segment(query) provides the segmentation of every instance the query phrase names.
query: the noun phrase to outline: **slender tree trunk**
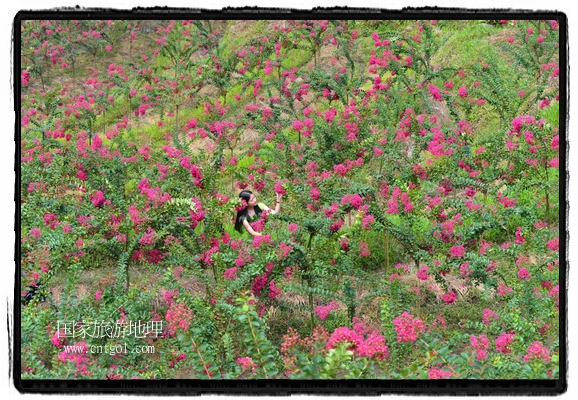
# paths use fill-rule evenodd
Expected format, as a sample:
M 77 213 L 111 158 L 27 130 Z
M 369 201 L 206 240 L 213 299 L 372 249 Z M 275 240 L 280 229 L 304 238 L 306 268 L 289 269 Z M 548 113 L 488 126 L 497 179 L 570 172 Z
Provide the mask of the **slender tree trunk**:
M 235 190 L 234 189 L 234 176 L 232 171 L 231 173 L 231 191 Z M 233 148 L 231 148 L 231 159 L 232 159 L 234 155 Z
M 130 278 L 129 274 L 130 264 L 130 257 L 128 261 L 127 260 L 126 273 L 126 291 L 127 295 L 130 287 Z
M 178 104 L 176 105 L 175 120 L 176 136 L 178 137 L 179 143 L 180 141 L 179 122 L 178 119 L 179 109 L 179 105 Z
M 77 88 L 76 87 L 75 82 L 75 62 L 74 59 L 71 63 L 72 69 L 72 79 L 73 89 Z
M 548 189 L 545 190 L 546 200 L 546 218 L 549 223 L 550 221 L 550 209 L 549 194 Z M 546 164 L 544 164 L 546 177 L 546 182 L 548 182 L 549 184 L 548 168 Z
M 131 117 L 131 102 L 130 93 L 128 93 L 127 96 L 127 114 L 128 122 L 130 125 Z M 127 123 L 127 127 L 128 129 L 128 125 Z
M 314 310 L 313 299 L 313 295 L 310 291 L 309 296 L 310 319 L 311 329 L 312 334 L 314 330 Z M 310 289 L 311 288 L 311 284 L 309 284 Z M 308 280 L 309 282 L 311 281 L 309 280 Z
M 45 85 L 43 77 L 43 75 L 41 72 L 39 75 L 41 83 L 43 93 L 44 91 L 45 93 Z
M 389 256 L 389 236 L 386 230 L 385 235 L 385 248 L 386 266 L 386 274 L 389 270 L 390 263 Z
M 313 287 L 313 285 L 311 273 L 309 264 L 307 262 L 307 271 L 306 269 L 307 277 L 307 281 L 309 289 L 309 294 L 308 298 L 309 304 L 311 331 L 313 334 L 314 326 L 314 313 L 313 294 L 311 291 Z M 311 248 L 313 233 L 310 233 L 310 235 L 307 248 L 309 253 Z

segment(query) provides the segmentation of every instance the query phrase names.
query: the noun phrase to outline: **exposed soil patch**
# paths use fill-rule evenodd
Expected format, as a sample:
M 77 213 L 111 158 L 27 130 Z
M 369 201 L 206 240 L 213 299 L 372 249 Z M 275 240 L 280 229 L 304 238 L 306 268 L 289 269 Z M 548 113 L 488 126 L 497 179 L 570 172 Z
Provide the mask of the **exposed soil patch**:
M 106 269 L 86 271 L 82 274 L 76 287 L 70 295 L 75 295 L 80 299 L 90 296 L 94 298 L 96 292 L 103 289 L 103 285 L 107 286 L 114 285 L 114 274 L 117 273 Z M 159 287 L 157 283 L 163 279 L 163 274 L 151 272 L 145 269 L 132 268 L 129 277 L 132 285 L 137 285 L 146 289 L 150 292 L 156 291 L 157 295 L 153 306 L 156 310 L 163 308 L 166 304 L 164 297 L 167 288 Z M 181 279 L 182 286 L 189 292 L 204 298 L 207 293 L 206 287 L 199 279 L 194 276 L 188 276 Z M 47 287 L 51 302 L 57 306 L 61 303 L 65 285 L 60 283 L 56 283 Z

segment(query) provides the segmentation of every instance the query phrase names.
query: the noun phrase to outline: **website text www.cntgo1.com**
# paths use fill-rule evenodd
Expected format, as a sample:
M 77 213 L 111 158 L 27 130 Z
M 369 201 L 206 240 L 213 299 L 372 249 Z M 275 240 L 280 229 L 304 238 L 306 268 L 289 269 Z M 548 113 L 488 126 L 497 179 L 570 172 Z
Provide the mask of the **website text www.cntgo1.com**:
M 83 354 L 87 353 L 94 354 L 102 354 L 107 353 L 111 355 L 120 354 L 127 354 L 131 353 L 142 354 L 154 354 L 156 349 L 154 345 L 136 345 L 129 348 L 125 342 L 124 344 L 108 345 L 69 345 L 65 346 L 65 351 L 69 354 Z

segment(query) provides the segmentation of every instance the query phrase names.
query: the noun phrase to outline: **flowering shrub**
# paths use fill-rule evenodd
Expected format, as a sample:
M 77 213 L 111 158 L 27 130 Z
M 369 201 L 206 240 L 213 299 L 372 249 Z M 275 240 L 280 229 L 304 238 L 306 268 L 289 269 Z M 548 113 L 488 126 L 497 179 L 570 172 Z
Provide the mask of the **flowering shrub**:
M 559 107 L 558 24 L 554 21 L 507 21 L 497 26 L 470 21 L 246 21 L 249 28 L 235 32 L 235 21 L 59 21 L 21 20 L 21 143 L 21 210 L 22 377 L 31 378 L 151 379 L 156 378 L 233 379 L 359 379 L 478 379 L 559 378 L 560 251 L 559 202 L 560 157 Z M 151 323 L 144 337 L 117 338 L 102 336 L 67 338 L 58 322 L 106 322 L 124 329 L 137 320 Z M 283 195 L 280 213 L 264 212 L 250 224 L 260 237 L 234 231 L 234 215 L 249 206 L 236 192 L 248 188 L 270 207 L 276 194 Z M 493 45 L 476 38 L 476 57 L 460 57 L 459 35 L 475 30 L 491 36 Z M 94 353 L 91 349 L 144 345 L 155 347 L 155 357 L 140 353 Z

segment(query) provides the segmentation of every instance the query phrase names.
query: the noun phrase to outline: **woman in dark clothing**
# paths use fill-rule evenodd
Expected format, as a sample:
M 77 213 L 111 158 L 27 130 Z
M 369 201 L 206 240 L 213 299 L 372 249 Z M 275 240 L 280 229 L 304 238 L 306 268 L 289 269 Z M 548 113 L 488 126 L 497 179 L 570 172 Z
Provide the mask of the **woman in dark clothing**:
M 256 232 L 250 224 L 258 219 L 263 211 L 267 211 L 272 214 L 277 214 L 280 210 L 280 206 L 282 195 L 277 193 L 275 209 L 273 210 L 269 208 L 263 203 L 257 203 L 257 200 L 254 194 L 248 190 L 244 190 L 239 193 L 239 198 L 245 201 L 247 205 L 243 210 L 238 211 L 235 223 L 235 229 L 242 234 L 243 227 L 253 236 L 260 236 L 263 234 Z

